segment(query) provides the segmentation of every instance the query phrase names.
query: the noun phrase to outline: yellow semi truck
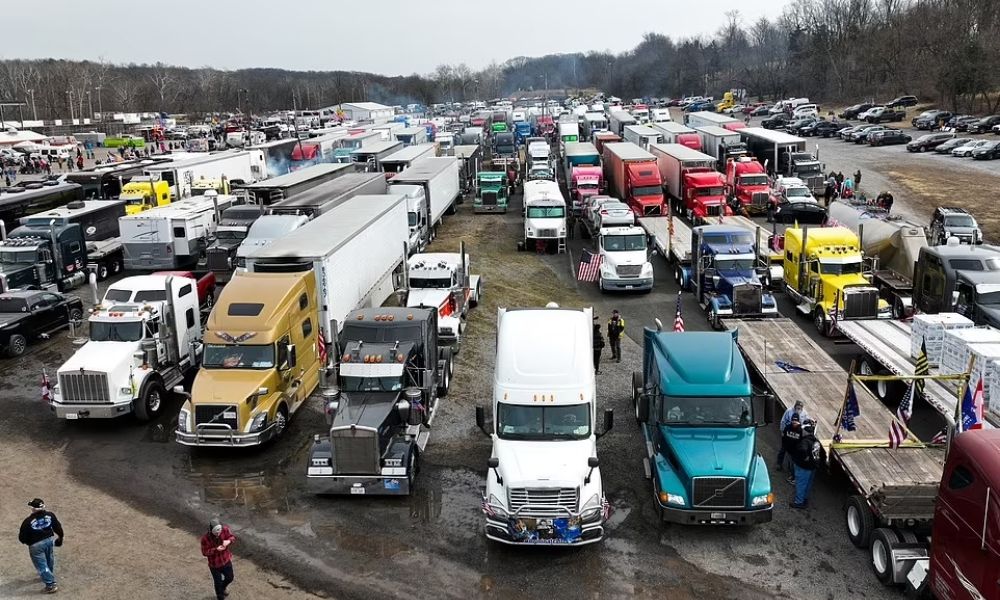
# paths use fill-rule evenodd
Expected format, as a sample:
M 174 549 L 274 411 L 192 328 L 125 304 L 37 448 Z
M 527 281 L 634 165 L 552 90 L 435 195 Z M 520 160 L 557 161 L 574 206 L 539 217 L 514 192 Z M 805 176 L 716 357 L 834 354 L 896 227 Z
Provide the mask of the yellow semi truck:
M 785 233 L 783 264 L 786 290 L 796 303 L 799 311 L 812 317 L 818 331 L 824 335 L 833 335 L 832 320 L 849 320 L 887 318 L 891 316 L 889 304 L 880 298 L 878 289 L 871 284 L 867 274 L 864 257 L 857 237 L 851 230 L 844 227 L 826 227 L 804 228 L 788 228 Z
M 206 324 L 202 365 L 195 378 L 190 396 L 185 402 L 179 414 L 176 440 L 183 445 L 237 447 L 257 446 L 279 436 L 287 426 L 288 421 L 318 386 L 322 364 L 317 339 L 323 334 L 319 323 L 316 279 L 312 270 L 294 273 L 245 273 L 236 277 L 225 286 Z
M 165 181 L 153 181 L 147 177 L 135 177 L 123 186 L 119 198 L 126 201 L 126 215 L 133 215 L 160 206 L 170 204 L 171 200 L 170 185 Z

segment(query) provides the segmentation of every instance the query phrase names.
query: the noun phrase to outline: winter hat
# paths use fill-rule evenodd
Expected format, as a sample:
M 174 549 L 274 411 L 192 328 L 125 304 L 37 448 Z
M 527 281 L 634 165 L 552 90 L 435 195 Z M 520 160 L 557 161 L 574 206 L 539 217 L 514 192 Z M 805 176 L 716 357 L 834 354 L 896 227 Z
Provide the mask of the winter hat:
M 39 498 L 35 498 L 30 501 L 26 504 L 31 507 L 35 509 L 45 509 L 45 504 L 43 500 Z
M 800 417 L 799 413 L 795 412 L 791 417 L 791 421 L 794 422 L 798 422 L 800 421 Z
M 218 518 L 214 518 L 210 520 L 209 529 L 213 534 L 217 535 L 221 533 L 223 527 L 220 520 Z

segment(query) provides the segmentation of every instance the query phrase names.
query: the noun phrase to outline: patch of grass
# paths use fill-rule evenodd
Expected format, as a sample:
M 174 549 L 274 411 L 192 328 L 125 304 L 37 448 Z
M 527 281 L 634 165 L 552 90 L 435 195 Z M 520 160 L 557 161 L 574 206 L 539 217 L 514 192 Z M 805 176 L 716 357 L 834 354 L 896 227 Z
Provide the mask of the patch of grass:
M 887 176 L 894 180 L 907 191 L 907 200 L 913 211 L 928 221 L 935 208 L 942 206 L 954 206 L 964 208 L 974 215 L 982 228 L 986 238 L 995 240 L 1000 238 L 1000 211 L 996 211 L 992 205 L 995 201 L 996 191 L 1000 183 L 1000 177 L 982 172 L 977 173 L 960 170 L 952 170 L 923 164 L 911 166 L 900 165 L 887 172 Z

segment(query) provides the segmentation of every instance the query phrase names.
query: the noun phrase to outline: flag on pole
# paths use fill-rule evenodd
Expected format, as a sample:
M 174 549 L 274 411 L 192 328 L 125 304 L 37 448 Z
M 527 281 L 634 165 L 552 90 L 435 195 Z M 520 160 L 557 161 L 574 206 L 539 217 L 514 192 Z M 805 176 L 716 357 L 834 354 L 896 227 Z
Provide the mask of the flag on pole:
M 675 316 L 673 328 L 673 332 L 684 332 L 685 330 L 684 323 L 682 315 L 682 303 L 681 305 L 682 298 L 681 291 L 679 291 L 677 297 L 676 311 Z
M 980 377 L 974 393 L 971 393 L 971 386 L 967 386 L 965 392 L 962 403 L 961 430 L 982 429 L 982 414 L 984 391 L 982 377 Z
M 915 381 L 911 381 L 901 401 L 896 413 L 896 418 L 890 423 L 889 440 L 889 448 L 897 448 L 907 439 L 909 431 L 906 427 L 912 414 L 912 407 L 915 385 Z
M 947 443 L 947 431 L 948 430 L 944 429 L 940 431 L 931 439 L 930 444 L 935 445 L 942 445 Z
M 578 270 L 577 279 L 584 282 L 594 282 L 598 281 L 600 268 L 602 261 L 601 255 L 584 250 Z
M 48 403 L 51 401 L 51 390 L 49 382 L 46 372 L 43 367 L 42 382 L 41 390 L 42 392 L 42 401 Z
M 926 376 L 930 375 L 929 362 L 926 349 L 926 343 L 922 339 L 921 346 L 921 350 L 916 360 L 914 375 L 917 376 Z M 914 386 L 917 394 L 922 398 L 924 397 L 925 383 L 924 379 L 916 379 L 914 382 Z
M 839 305 L 840 299 L 840 290 L 838 289 L 835 293 L 833 304 L 832 308 L 830 312 L 831 324 L 831 330 L 836 330 L 836 324 L 840 317 Z
M 323 367 L 326 367 L 328 364 L 328 356 L 327 347 L 324 335 L 321 328 L 317 337 L 317 349 L 319 358 Z
M 849 385 L 847 397 L 841 418 L 841 427 L 847 431 L 854 431 L 857 429 L 855 420 L 860 414 L 860 409 L 858 400 L 852 381 Z

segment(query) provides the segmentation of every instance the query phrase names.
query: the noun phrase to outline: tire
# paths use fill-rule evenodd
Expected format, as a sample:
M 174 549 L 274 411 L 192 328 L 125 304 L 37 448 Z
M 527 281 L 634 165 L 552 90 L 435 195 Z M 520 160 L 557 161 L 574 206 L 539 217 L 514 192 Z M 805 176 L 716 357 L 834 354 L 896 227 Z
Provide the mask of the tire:
M 901 541 L 894 530 L 887 528 L 878 528 L 873 531 L 870 548 L 870 564 L 874 573 L 881 583 L 888 586 L 893 585 L 893 568 L 891 556 L 891 547 Z
M 829 337 L 830 334 L 825 315 L 822 308 L 817 308 L 814 314 L 813 321 L 814 325 L 819 333 L 824 337 Z
M 123 270 L 123 259 L 116 259 L 112 265 L 112 271 L 115 275 Z
M 450 347 L 441 348 L 440 355 L 440 359 L 445 361 L 444 368 L 443 367 L 441 378 L 438 384 L 438 397 L 446 397 L 449 389 L 453 370 L 452 351 Z
M 903 305 L 902 300 L 897 296 L 893 301 L 892 309 L 892 313 L 893 319 L 902 319 L 905 315 L 905 309 Z
M 133 401 L 133 407 L 136 417 L 141 421 L 147 422 L 156 418 L 160 413 L 162 409 L 165 395 L 165 390 L 162 384 L 157 379 L 146 383 L 140 393 L 140 397 Z
M 642 374 L 637 371 L 633 371 L 632 376 L 632 389 L 633 411 L 637 426 L 642 424 L 638 413 L 638 399 L 643 387 L 643 381 Z
M 415 448 L 411 448 L 407 461 L 408 465 L 408 480 L 410 492 L 411 494 L 415 486 L 416 476 L 419 471 L 420 466 L 419 461 L 419 451 Z
M 280 405 L 275 416 L 275 424 L 276 430 L 275 439 L 279 438 L 287 430 L 288 420 L 288 411 L 286 405 Z
M 845 507 L 845 524 L 848 536 L 853 545 L 858 548 L 869 548 L 872 533 L 875 528 L 874 523 L 874 518 L 864 498 L 858 495 L 852 495 L 847 500 Z
M 722 325 L 721 320 L 718 315 L 716 311 L 710 307 L 707 311 L 707 316 L 708 322 L 711 327 L 713 331 L 722 331 Z
M 77 308 L 78 309 L 71 309 L 69 312 L 69 321 L 75 321 L 79 322 L 82 321 L 83 315 L 82 310 Z
M 27 344 L 27 340 L 25 336 L 20 334 L 13 334 L 9 340 L 7 351 L 8 356 L 13 357 L 18 357 L 23 355 L 26 350 Z
M 108 277 L 109 273 L 109 269 L 108 264 L 102 263 L 98 265 L 98 269 L 97 276 L 99 281 L 103 281 Z

